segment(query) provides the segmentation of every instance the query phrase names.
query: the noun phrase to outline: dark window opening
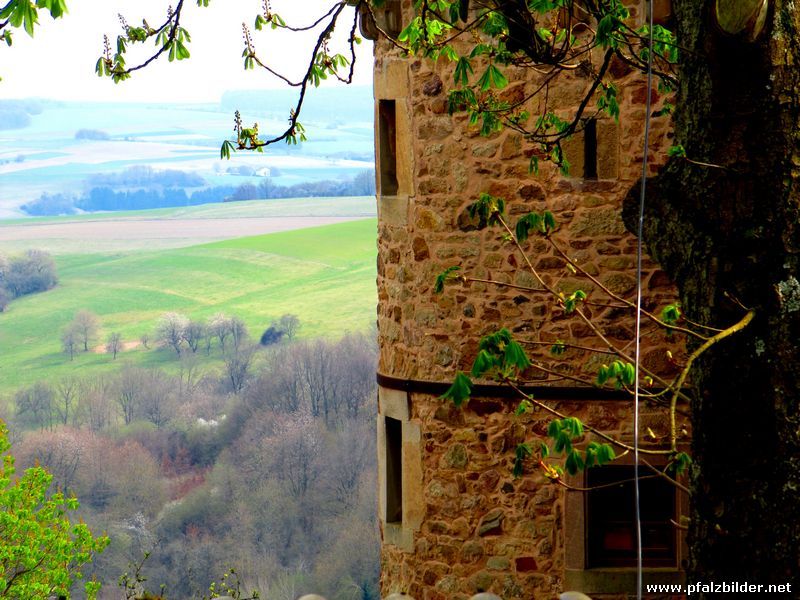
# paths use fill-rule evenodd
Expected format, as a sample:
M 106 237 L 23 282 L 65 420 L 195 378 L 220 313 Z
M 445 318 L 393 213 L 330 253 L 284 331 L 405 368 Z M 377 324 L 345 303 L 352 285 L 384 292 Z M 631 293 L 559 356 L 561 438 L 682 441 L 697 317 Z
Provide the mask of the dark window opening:
M 386 457 L 386 523 L 402 523 L 402 422 L 396 419 L 385 417 Z
M 597 162 L 597 121 L 593 119 L 586 122 L 584 130 L 584 179 L 598 179 Z
M 637 563 L 635 509 L 634 470 L 632 466 L 605 466 L 587 470 L 587 487 L 607 486 L 616 482 L 620 484 L 586 492 L 587 559 L 587 567 L 635 567 Z M 677 503 L 676 488 L 662 478 L 640 478 L 640 500 L 643 564 L 650 567 L 674 567 L 677 563 L 677 532 L 671 521 L 676 521 Z M 653 474 L 640 469 L 640 476 Z
M 388 0 L 384 8 L 385 14 L 385 29 L 389 36 L 396 39 L 402 31 L 402 10 L 400 0 Z
M 386 196 L 396 195 L 398 190 L 396 146 L 396 105 L 395 100 L 379 100 L 378 110 L 379 114 L 379 142 L 380 164 L 380 194 Z

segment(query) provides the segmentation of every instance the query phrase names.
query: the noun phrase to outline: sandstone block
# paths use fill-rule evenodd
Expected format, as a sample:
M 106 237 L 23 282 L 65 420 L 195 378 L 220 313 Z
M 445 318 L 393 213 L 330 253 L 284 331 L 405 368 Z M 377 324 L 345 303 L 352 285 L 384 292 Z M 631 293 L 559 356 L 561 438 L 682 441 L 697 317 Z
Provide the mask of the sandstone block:
M 505 513 L 503 509 L 498 508 L 491 511 L 484 516 L 478 528 L 478 535 L 482 537 L 490 535 L 499 535 L 502 531 L 502 525 L 505 518 Z

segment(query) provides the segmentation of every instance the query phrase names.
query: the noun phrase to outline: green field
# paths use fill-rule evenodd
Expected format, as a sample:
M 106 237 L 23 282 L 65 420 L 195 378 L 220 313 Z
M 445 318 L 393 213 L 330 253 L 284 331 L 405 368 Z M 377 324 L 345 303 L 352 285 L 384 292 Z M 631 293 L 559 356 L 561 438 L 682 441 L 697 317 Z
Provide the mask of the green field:
M 111 332 L 120 332 L 126 342 L 137 342 L 143 333 L 152 333 L 160 314 L 175 310 L 200 321 L 220 311 L 243 318 L 255 338 L 276 318 L 285 313 L 294 313 L 301 319 L 301 337 L 341 335 L 347 331 L 364 331 L 374 322 L 376 301 L 375 278 L 375 219 L 362 219 L 338 224 L 165 250 L 112 253 L 67 254 L 55 256 L 61 283 L 53 290 L 13 301 L 5 313 L 0 313 L 0 394 L 41 379 L 55 381 L 64 375 L 114 371 L 125 361 L 141 365 L 175 365 L 174 352 L 134 347 L 122 353 L 116 361 L 101 352 L 79 353 L 72 362 L 60 350 L 60 334 L 78 310 L 87 309 L 99 315 L 103 327 L 94 345 L 100 346 Z
M 191 206 L 129 211 L 96 212 L 66 216 L 32 217 L 0 219 L 0 227 L 54 223 L 61 224 L 95 221 L 157 219 L 162 220 L 277 217 L 308 216 L 375 216 L 375 198 L 371 196 L 344 197 L 318 197 L 243 201 L 223 203 L 213 203 Z M 2 229 L 0 229 L 0 248 L 2 244 Z

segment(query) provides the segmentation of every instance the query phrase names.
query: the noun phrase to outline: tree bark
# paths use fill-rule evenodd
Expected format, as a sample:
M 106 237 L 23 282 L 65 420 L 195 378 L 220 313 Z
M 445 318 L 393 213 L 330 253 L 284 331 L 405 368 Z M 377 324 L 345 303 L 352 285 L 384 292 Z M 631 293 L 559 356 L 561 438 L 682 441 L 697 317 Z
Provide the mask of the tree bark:
M 696 390 L 692 407 L 694 425 L 689 580 L 695 582 L 793 583 L 792 592 L 800 589 L 800 310 L 800 213 L 798 185 L 800 166 L 800 11 L 791 0 L 774 0 L 764 33 L 753 43 L 722 35 L 712 21 L 713 0 L 674 0 L 674 11 L 681 48 L 679 90 L 675 113 L 676 143 L 685 146 L 687 159 L 723 166 L 707 168 L 677 157 L 649 184 L 644 237 L 651 254 L 678 285 L 684 309 L 690 318 L 717 327 L 728 327 L 744 315 L 743 305 L 756 310 L 756 318 L 746 330 L 726 340 L 704 356 L 691 375 Z M 626 204 L 626 223 L 633 229 L 633 203 Z

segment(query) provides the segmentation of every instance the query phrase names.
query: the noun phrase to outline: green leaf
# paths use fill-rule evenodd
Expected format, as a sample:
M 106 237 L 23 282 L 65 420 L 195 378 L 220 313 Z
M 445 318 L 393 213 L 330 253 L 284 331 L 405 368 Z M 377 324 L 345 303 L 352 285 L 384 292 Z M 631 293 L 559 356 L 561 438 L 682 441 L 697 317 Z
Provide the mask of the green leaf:
M 562 430 L 556 437 L 554 447 L 555 452 L 562 452 L 569 453 L 572 449 L 572 440 L 569 434 Z
M 486 193 L 481 193 L 478 200 L 467 207 L 468 212 L 471 218 L 479 218 L 478 229 L 484 228 L 488 225 L 495 225 L 499 223 L 499 218 L 504 214 L 504 200 Z
M 456 85 L 460 84 L 465 86 L 469 84 L 469 76 L 474 72 L 470 62 L 466 57 L 460 57 L 457 62 L 454 72 L 454 82 Z
M 527 399 L 522 399 L 515 410 L 515 415 L 520 416 L 528 412 L 533 408 L 533 404 Z
M 629 386 L 633 386 L 635 382 L 635 373 L 636 373 L 634 365 L 630 363 L 626 363 L 625 367 L 623 380 L 625 384 Z
M 520 344 L 514 341 L 510 341 L 506 346 L 503 361 L 505 367 L 514 367 L 520 371 L 523 371 L 528 368 L 531 364 L 524 350 Z
M 691 465 L 692 461 L 691 457 L 686 452 L 679 452 L 674 455 L 671 462 L 668 467 L 668 471 L 675 474 L 681 474 L 685 472 L 687 468 Z
M 592 445 L 595 443 L 590 443 L 587 447 L 585 451 L 585 468 L 587 469 L 597 465 L 597 454 L 596 445 Z
M 610 375 L 609 371 L 609 367 L 604 364 L 599 367 L 596 380 L 597 385 L 600 386 L 604 385 L 608 380 Z
M 576 474 L 580 471 L 584 469 L 585 464 L 578 450 L 574 449 L 568 452 L 567 457 L 565 463 L 565 468 L 568 473 L 572 475 Z
M 495 357 L 485 350 L 480 350 L 477 355 L 471 370 L 471 375 L 474 377 L 482 377 L 488 372 L 497 367 L 498 363 Z
M 676 145 L 671 147 L 670 147 L 667 153 L 668 157 L 675 157 L 684 158 L 687 156 L 685 148 L 681 145 Z
M 575 417 L 568 417 L 562 421 L 564 430 L 568 431 L 572 437 L 572 438 L 576 438 L 582 436 L 584 432 L 584 428 L 583 424 L 581 420 Z
M 557 226 L 554 214 L 551 211 L 547 210 L 543 212 L 543 220 L 546 231 L 548 233 L 555 230 Z
M 610 444 L 606 443 L 602 444 L 597 444 L 597 456 L 598 464 L 601 465 L 606 464 L 612 461 L 616 458 L 613 448 Z
M 469 400 L 472 390 L 472 383 L 468 376 L 459 370 L 456 375 L 452 384 L 444 394 L 440 398 L 442 399 L 451 400 L 456 407 L 459 407 Z
M 540 446 L 540 448 L 539 448 L 542 459 L 544 459 L 548 458 L 550 454 L 550 449 L 548 445 L 543 442 L 539 442 Z
M 222 145 L 220 152 L 220 159 L 225 159 L 229 160 L 231 156 L 231 152 L 234 151 L 235 153 L 235 147 L 233 143 L 228 140 L 225 140 Z
M 508 84 L 508 80 L 498 68 L 493 64 L 489 64 L 484 74 L 479 79 L 477 83 L 482 91 L 486 91 L 492 87 L 499 89 L 505 88 Z
M 515 229 L 515 233 L 518 241 L 523 242 L 527 240 L 531 231 L 541 231 L 543 224 L 543 219 L 538 213 L 530 212 L 519 219 Z
M 445 283 L 450 280 L 455 279 L 459 277 L 458 271 L 460 270 L 460 266 L 450 266 L 436 277 L 434 288 L 434 293 L 439 294 L 443 293 Z
M 680 320 L 682 315 L 680 307 L 680 303 L 676 303 L 666 306 L 661 312 L 661 320 L 665 323 L 671 325 L 675 325 Z
M 105 59 L 102 57 L 98 59 L 96 65 L 95 70 L 98 76 L 101 77 L 107 75 L 106 64 Z
M 523 443 L 516 446 L 515 457 L 512 473 L 515 478 L 521 476 L 524 472 L 524 463 L 533 453 L 532 449 L 528 443 Z

